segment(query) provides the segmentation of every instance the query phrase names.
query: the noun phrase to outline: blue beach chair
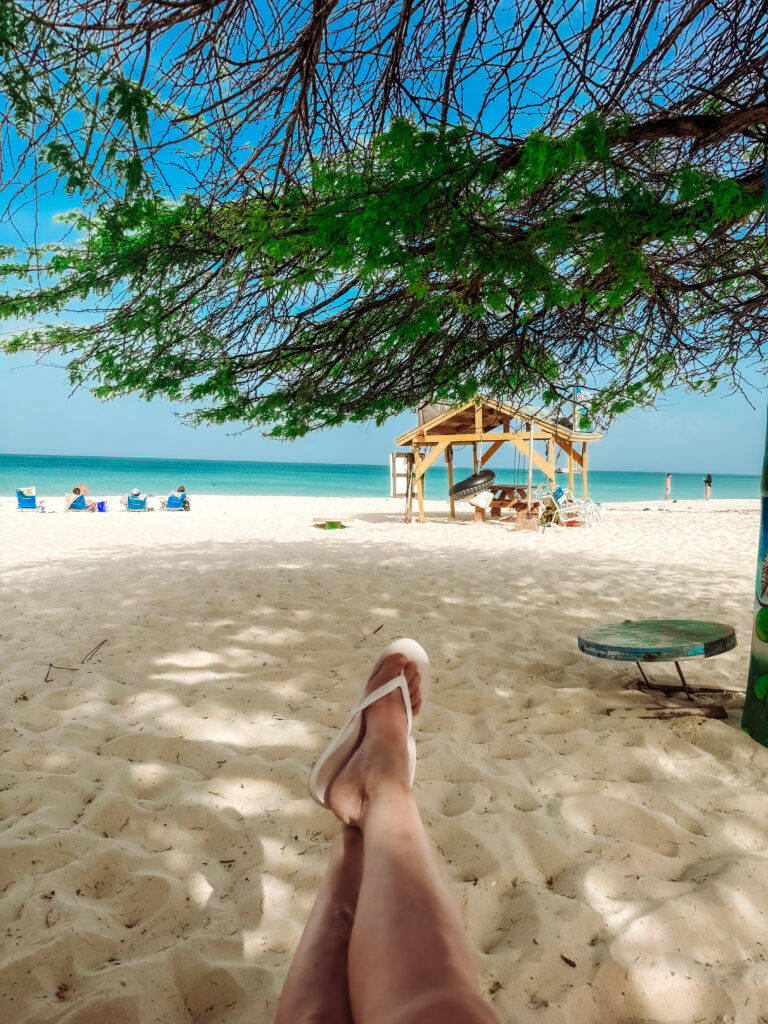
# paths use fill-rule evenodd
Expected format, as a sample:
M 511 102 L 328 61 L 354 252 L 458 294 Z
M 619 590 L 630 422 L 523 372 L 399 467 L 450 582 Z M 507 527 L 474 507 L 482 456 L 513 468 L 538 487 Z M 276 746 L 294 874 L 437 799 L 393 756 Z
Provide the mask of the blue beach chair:
M 69 506 L 69 511 L 75 510 L 76 511 L 87 511 L 87 507 L 85 497 L 82 493 L 75 498 L 75 499 Z
M 137 511 L 147 511 L 147 503 L 148 499 L 146 495 L 141 497 L 128 494 L 127 499 L 127 503 L 126 507 L 128 512 Z
M 169 495 L 165 507 L 166 510 L 171 511 L 175 510 L 177 511 L 184 510 L 184 503 L 187 499 L 187 495 L 185 491 L 180 493 L 174 493 Z
M 38 505 L 34 486 L 16 490 L 17 500 L 17 510 L 22 510 L 44 512 L 44 502 L 40 501 Z

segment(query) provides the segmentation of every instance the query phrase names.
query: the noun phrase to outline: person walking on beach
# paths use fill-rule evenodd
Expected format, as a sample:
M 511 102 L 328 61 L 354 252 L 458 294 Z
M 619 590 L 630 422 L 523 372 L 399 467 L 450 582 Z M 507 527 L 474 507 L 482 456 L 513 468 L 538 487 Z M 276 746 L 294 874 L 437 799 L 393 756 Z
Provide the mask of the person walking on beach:
M 711 496 L 712 476 L 708 473 L 703 479 L 705 487 L 705 500 L 710 500 Z
M 457 911 L 441 876 L 411 788 L 414 751 L 410 730 L 411 714 L 418 714 L 422 701 L 422 667 L 411 658 L 426 655 L 413 640 L 392 643 L 374 667 L 352 720 L 352 733 L 347 726 L 318 762 L 310 780 L 311 794 L 339 819 L 342 828 L 332 845 L 330 862 L 285 981 L 277 1011 L 276 1024 L 316 1021 L 350 1024 L 381 1022 L 404 1024 L 499 1024 L 499 1018 L 481 996 L 471 948 Z M 332 773 L 328 787 L 312 791 L 323 765 Z
M 665 493 L 664 500 L 667 501 L 671 498 L 670 497 L 672 474 L 668 473 L 665 480 Z

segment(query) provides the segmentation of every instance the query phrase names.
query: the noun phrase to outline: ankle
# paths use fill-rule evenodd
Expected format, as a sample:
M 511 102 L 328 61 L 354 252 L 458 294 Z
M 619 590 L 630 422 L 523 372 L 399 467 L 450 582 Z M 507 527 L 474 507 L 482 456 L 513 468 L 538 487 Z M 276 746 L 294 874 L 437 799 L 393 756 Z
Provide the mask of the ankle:
M 372 808 L 386 805 L 391 806 L 413 801 L 413 793 L 407 777 L 402 778 L 388 774 L 376 778 L 372 778 L 366 786 L 365 801 L 366 812 L 370 812 Z

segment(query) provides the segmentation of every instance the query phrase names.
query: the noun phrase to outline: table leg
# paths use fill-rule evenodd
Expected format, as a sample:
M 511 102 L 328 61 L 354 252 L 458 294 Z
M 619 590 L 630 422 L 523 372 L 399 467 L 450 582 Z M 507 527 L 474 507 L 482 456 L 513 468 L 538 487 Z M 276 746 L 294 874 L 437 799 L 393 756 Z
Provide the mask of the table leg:
M 650 681 L 643 670 L 642 664 L 638 661 L 636 664 L 642 678 L 642 683 L 638 682 L 638 686 L 642 689 L 643 687 L 652 692 L 660 692 L 666 696 L 670 696 L 677 692 L 683 691 L 688 700 L 698 704 L 697 695 L 716 695 L 725 699 L 737 695 L 736 691 L 731 691 L 718 687 L 690 687 L 685 679 L 679 663 L 674 663 L 682 685 L 655 684 Z M 723 716 L 717 715 L 712 717 L 727 717 L 724 711 Z
M 674 663 L 678 674 L 680 679 L 682 683 L 682 688 L 686 695 L 689 700 L 693 700 L 692 693 L 685 679 L 680 666 L 676 660 Z

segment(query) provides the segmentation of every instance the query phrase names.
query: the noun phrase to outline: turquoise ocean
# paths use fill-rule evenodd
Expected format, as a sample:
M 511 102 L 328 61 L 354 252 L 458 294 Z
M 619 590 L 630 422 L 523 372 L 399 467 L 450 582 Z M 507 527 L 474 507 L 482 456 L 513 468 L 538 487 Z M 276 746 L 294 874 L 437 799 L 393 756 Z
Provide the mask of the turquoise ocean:
M 15 455 L 0 455 L 0 495 L 14 496 L 16 487 L 35 486 L 41 496 L 63 494 L 83 480 L 92 495 L 118 495 L 138 486 L 143 493 L 164 495 L 183 483 L 190 495 L 281 495 L 347 497 L 388 497 L 390 482 L 389 465 L 377 465 L 156 459 Z M 663 498 L 665 473 L 626 472 L 593 470 L 588 473 L 589 495 L 599 501 L 649 501 Z M 712 498 L 760 498 L 760 475 L 713 475 Z M 673 474 L 671 498 L 704 498 L 703 474 Z M 444 465 L 431 467 L 426 483 L 426 498 L 446 499 L 448 486 L 447 471 Z M 527 483 L 527 470 L 496 469 L 499 483 Z M 472 473 L 471 467 L 454 466 L 455 482 Z M 573 487 L 577 496 L 582 496 L 581 478 L 576 474 Z M 544 481 L 544 476 L 534 470 L 534 485 Z M 567 473 L 557 477 L 567 487 Z

